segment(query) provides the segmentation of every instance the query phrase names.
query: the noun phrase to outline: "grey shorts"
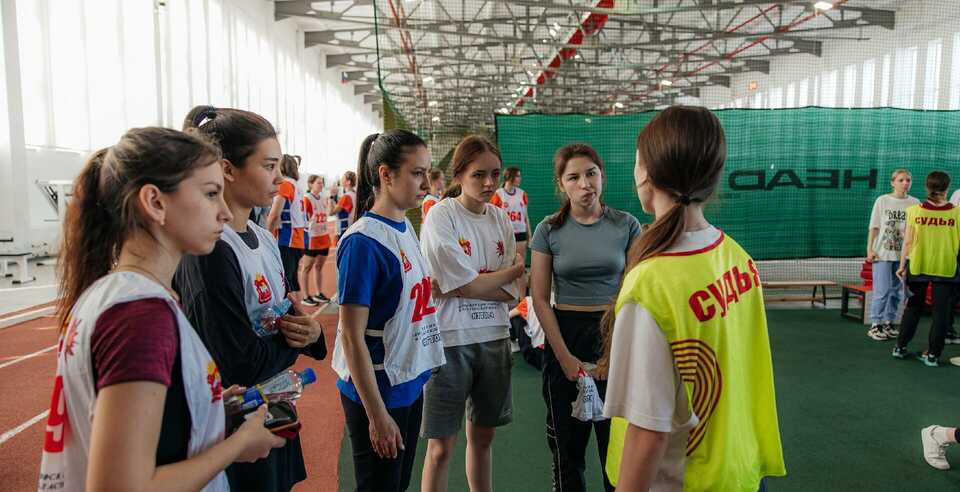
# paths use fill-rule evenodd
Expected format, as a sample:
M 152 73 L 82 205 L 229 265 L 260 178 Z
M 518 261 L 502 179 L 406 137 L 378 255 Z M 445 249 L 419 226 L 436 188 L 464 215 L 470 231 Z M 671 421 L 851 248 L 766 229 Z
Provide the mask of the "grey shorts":
M 424 389 L 424 404 L 421 431 L 421 438 L 444 438 L 456 435 L 460 429 L 466 412 L 467 417 L 473 424 L 484 427 L 496 427 L 506 425 L 512 421 L 512 405 L 511 372 L 513 361 L 508 338 L 488 342 L 444 348 L 446 364 L 436 369 Z

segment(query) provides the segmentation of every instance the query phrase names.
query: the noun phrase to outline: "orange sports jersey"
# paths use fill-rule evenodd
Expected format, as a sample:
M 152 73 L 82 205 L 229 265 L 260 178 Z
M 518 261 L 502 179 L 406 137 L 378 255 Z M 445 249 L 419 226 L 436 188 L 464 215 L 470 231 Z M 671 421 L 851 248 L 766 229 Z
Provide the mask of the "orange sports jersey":
M 517 306 L 519 312 L 523 319 L 528 319 L 528 313 L 529 307 L 527 301 L 527 297 L 524 297 Z
M 342 208 L 345 212 L 350 213 L 353 211 L 354 205 L 351 197 L 347 194 L 343 194 L 340 199 L 337 205 Z
M 305 249 L 307 240 L 306 233 L 307 219 L 304 207 L 302 195 L 291 178 L 285 178 L 278 188 L 278 195 L 285 199 L 281 214 L 279 229 L 275 233 L 279 245 L 295 249 Z

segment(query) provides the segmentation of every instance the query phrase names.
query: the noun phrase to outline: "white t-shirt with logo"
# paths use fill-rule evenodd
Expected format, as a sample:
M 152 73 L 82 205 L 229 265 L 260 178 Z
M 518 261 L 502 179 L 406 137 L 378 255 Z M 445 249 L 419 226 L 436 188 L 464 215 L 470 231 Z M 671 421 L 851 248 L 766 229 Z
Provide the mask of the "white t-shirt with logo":
M 906 223 L 906 209 L 921 202 L 917 199 L 910 196 L 903 198 L 897 198 L 890 194 L 886 194 L 877 198 L 872 210 L 869 229 L 877 228 L 879 231 L 872 246 L 878 261 L 899 261 L 905 235 Z
M 479 274 L 498 271 L 513 266 L 516 254 L 516 244 L 512 227 L 506 213 L 487 202 L 481 215 L 468 210 L 455 199 L 444 199 L 432 207 L 421 229 L 421 249 L 431 271 L 431 276 L 438 282 L 441 293 L 448 293 L 473 281 Z M 467 298 L 454 297 L 438 301 L 438 319 L 445 348 L 509 338 L 509 321 L 507 303 Z M 510 283 L 501 287 L 511 295 L 518 298 L 519 293 L 515 283 Z

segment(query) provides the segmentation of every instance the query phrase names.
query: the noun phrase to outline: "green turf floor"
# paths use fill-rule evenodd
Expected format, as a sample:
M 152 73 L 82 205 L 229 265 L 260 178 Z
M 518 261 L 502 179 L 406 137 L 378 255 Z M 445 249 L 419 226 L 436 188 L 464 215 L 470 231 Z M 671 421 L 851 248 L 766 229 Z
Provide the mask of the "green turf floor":
M 876 342 L 865 337 L 866 327 L 840 318 L 836 310 L 769 311 L 769 324 L 773 348 L 779 416 L 788 476 L 769 481 L 769 491 L 960 491 L 960 445 L 949 449 L 947 457 L 959 469 L 945 472 L 932 469 L 922 459 L 919 430 L 928 424 L 960 425 L 960 367 L 927 368 L 916 360 L 900 361 L 889 357 L 893 342 Z M 515 422 L 499 430 L 494 446 L 494 488 L 498 491 L 550 491 L 550 456 L 544 436 L 545 405 L 540 395 L 540 374 L 518 358 L 513 371 Z M 341 491 L 355 490 L 349 439 L 343 439 L 339 467 Z M 463 434 L 451 468 L 450 491 L 468 491 L 464 470 Z M 588 453 L 587 478 L 589 490 L 602 490 L 596 453 L 593 440 Z M 425 442 L 421 441 L 409 491 L 418 490 Z M 911 350 L 925 350 L 929 318 L 924 318 Z M 943 359 L 960 355 L 960 346 L 947 346 Z

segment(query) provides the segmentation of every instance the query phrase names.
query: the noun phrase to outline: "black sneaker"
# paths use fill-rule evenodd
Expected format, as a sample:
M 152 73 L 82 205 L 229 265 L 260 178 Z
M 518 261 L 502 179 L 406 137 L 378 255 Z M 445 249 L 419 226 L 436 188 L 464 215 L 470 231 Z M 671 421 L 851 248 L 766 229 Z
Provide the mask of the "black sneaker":
M 960 336 L 954 330 L 948 330 L 945 336 L 945 344 L 955 345 L 960 343 Z
M 939 367 L 938 357 L 932 355 L 926 352 L 925 352 L 917 356 L 918 360 L 922 362 L 928 367 Z
M 896 339 L 900 333 L 898 329 L 894 327 L 893 323 L 887 322 L 882 325 L 882 329 L 889 339 Z
M 873 324 L 867 333 L 867 336 L 872 339 L 878 341 L 885 341 L 891 339 L 884 330 L 882 325 L 878 324 Z
M 909 355 L 908 351 L 907 351 L 906 347 L 900 347 L 898 346 L 893 349 L 892 355 L 893 357 L 901 360 L 906 359 Z
M 319 305 L 320 304 L 311 297 L 305 297 L 301 302 L 301 304 L 308 306 L 314 307 Z
M 330 301 L 331 300 L 324 295 L 325 294 L 319 293 L 315 296 L 313 296 L 313 299 L 317 302 L 321 304 L 324 303 L 329 303 Z

